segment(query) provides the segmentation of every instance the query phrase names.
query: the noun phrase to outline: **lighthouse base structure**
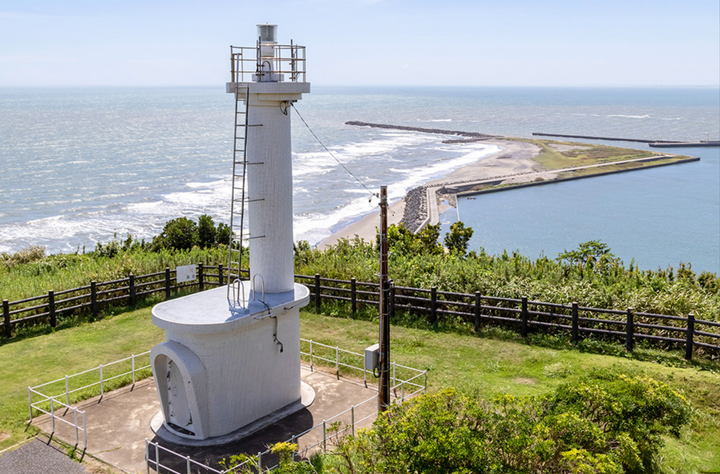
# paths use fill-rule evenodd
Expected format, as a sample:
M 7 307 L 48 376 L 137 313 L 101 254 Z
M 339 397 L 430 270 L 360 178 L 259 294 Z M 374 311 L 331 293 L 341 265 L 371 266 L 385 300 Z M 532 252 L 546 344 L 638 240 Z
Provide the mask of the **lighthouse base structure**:
M 230 311 L 226 286 L 157 304 L 152 310 L 153 323 L 166 331 L 166 341 L 155 346 L 151 352 L 151 364 L 161 405 L 162 429 L 155 430 L 159 437 L 168 432 L 175 443 L 187 440 L 188 444 L 244 432 L 243 428 L 259 429 L 258 420 L 275 420 L 274 414 L 291 414 L 313 398 L 306 392 L 304 398 L 300 377 L 300 354 L 299 309 L 309 302 L 309 289 L 295 283 L 293 290 L 282 293 L 265 294 L 264 299 L 248 290 L 244 300 L 249 302 L 243 311 Z

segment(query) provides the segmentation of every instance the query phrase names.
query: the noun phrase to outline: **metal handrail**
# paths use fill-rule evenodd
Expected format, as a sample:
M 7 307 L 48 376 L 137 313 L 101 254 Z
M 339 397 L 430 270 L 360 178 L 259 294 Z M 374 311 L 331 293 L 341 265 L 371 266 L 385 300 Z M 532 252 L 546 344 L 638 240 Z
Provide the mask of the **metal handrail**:
M 349 430 L 354 434 L 356 426 L 377 415 L 377 410 L 360 419 L 355 420 L 355 409 L 371 402 L 376 402 L 377 398 L 374 394 L 373 396 L 333 416 L 290 438 L 286 441 L 295 444 L 298 439 L 314 431 L 322 429 L 323 436 L 318 442 L 304 448 L 295 454 L 302 456 L 319 447 L 326 449 L 328 441 Z M 191 462 L 213 473 L 222 474 L 233 474 L 240 468 L 246 466 L 253 461 L 249 460 L 244 463 L 224 471 L 218 471 L 206 465 L 201 464 L 193 460 L 189 456 L 185 456 L 146 439 L 146 468 L 149 472 L 152 466 L 157 472 L 160 468 L 177 473 L 157 460 L 161 449 L 176 460 L 181 459 L 186 460 L 187 472 L 191 472 Z M 397 379 L 393 369 L 393 379 L 396 383 L 391 389 L 401 388 L 401 396 L 395 398 L 404 401 L 421 392 L 427 392 L 427 372 L 398 364 L 394 364 L 394 368 L 399 368 L 416 372 L 416 374 L 407 380 Z M 339 352 L 363 358 L 362 354 L 340 349 L 336 346 L 332 346 L 300 338 L 301 342 L 309 343 L 311 348 L 309 353 L 300 352 L 315 359 L 335 363 L 337 368 L 342 365 L 351 368 L 366 371 L 363 369 L 339 362 Z M 327 424 L 349 413 L 351 414 L 351 421 L 349 425 L 330 434 L 327 433 Z M 336 350 L 336 360 L 332 360 L 311 354 L 313 345 Z M 256 462 L 261 465 L 263 456 L 270 454 L 272 450 L 268 450 L 258 453 Z M 149 457 L 151 446 L 155 449 L 156 457 L 153 461 Z M 418 389 L 406 394 L 405 389 L 406 384 Z M 269 467 L 261 468 L 262 471 L 271 471 L 278 466 L 274 465 Z M 424 384 L 412 383 L 420 377 L 424 377 Z
M 280 75 L 288 75 L 287 80 L 279 76 L 279 82 L 306 82 L 306 55 L 304 46 L 294 45 L 291 41 L 291 45 L 273 45 L 275 55 L 272 59 L 264 58 L 262 62 L 271 61 L 272 73 Z M 259 82 L 264 74 L 260 57 L 259 44 L 255 47 L 245 47 L 231 46 L 231 82 L 239 83 Z

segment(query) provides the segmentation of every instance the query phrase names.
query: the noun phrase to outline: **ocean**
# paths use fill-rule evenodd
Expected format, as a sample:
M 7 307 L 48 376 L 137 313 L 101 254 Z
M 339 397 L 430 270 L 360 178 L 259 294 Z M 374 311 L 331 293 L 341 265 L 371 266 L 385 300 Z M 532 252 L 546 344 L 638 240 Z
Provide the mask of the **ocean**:
M 44 245 L 49 252 L 72 252 L 128 234 L 146 239 L 160 232 L 167 219 L 208 214 L 218 222 L 228 222 L 234 102 L 221 83 L 218 87 L 180 88 L 0 89 L 0 252 L 13 252 L 31 245 Z M 718 138 L 720 127 L 720 89 L 711 88 L 443 88 L 316 87 L 295 105 L 314 132 L 351 174 L 321 147 L 293 110 L 293 147 L 295 238 L 314 244 L 378 207 L 367 192 L 387 184 L 391 201 L 400 199 L 407 190 L 497 151 L 496 147 L 477 143 L 458 145 L 441 144 L 444 136 L 348 126 L 343 123 L 351 120 L 530 137 L 532 132 L 559 133 L 691 141 Z M 628 264 L 633 258 L 641 268 L 656 268 L 691 261 L 693 269 L 720 272 L 720 160 L 717 147 L 676 150 L 702 159 L 697 163 L 481 196 L 460 202 L 459 218 L 476 230 L 470 245 L 493 253 L 516 250 L 534 258 L 542 254 L 553 257 L 585 240 L 603 240 Z M 641 144 L 611 142 L 620 146 L 646 147 Z

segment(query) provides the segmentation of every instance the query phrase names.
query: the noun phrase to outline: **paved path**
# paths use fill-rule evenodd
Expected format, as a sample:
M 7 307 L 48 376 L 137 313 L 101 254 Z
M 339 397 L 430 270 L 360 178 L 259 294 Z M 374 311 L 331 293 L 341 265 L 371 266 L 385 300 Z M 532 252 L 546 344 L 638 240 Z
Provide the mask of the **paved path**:
M 42 474 L 46 473 L 51 474 L 86 474 L 86 470 L 81 464 L 70 459 L 66 453 L 53 446 L 47 444 L 40 439 L 33 439 L 15 450 L 4 453 L 0 458 L 0 473 L 5 474 Z
M 335 375 L 320 370 L 310 371 L 307 366 L 302 365 L 302 380 L 315 389 L 316 397 L 311 406 L 287 417 L 241 440 L 224 445 L 208 447 L 190 447 L 174 445 L 156 437 L 150 428 L 150 422 L 160 409 L 153 379 L 146 379 L 137 383 L 134 387 L 125 387 L 77 404 L 77 408 L 85 412 L 88 434 L 88 452 L 103 461 L 130 473 L 145 472 L 145 439 L 158 442 L 165 448 L 216 466 L 217 461 L 234 454 L 245 453 L 253 454 L 266 450 L 267 446 L 290 438 L 301 433 L 366 400 L 372 400 L 355 409 L 355 422 L 365 419 L 358 427 L 369 426 L 374 419 L 377 407 L 376 398 L 377 391 L 374 382 L 366 388 L 362 381 L 345 378 L 338 379 Z M 56 422 L 55 436 L 70 444 L 75 444 L 75 429 L 64 423 Z M 160 450 L 160 462 L 183 473 L 185 468 L 185 459 L 179 459 Z M 322 438 L 322 429 L 316 429 L 299 439 L 299 445 L 302 450 L 317 444 Z M 34 419 L 33 423 L 46 433 L 51 431 L 50 420 L 45 416 Z M 76 473 L 71 471 L 41 469 L 17 472 L 38 472 Z M 352 413 L 348 412 L 337 420 L 349 425 Z M 155 458 L 155 452 L 150 452 L 151 463 Z M 266 459 L 263 464 L 270 463 L 273 459 Z M 0 473 L 14 472 L 0 469 Z M 72 411 L 65 416 L 70 420 Z

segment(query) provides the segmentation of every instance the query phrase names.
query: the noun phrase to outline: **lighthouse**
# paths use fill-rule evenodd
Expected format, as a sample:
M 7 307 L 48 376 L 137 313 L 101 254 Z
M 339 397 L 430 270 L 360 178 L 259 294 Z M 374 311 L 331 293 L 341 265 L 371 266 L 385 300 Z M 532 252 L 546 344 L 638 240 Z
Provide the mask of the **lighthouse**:
M 277 43 L 277 25 L 258 25 L 258 41 L 254 47 L 231 47 L 231 80 L 225 88 L 235 98 L 235 122 L 233 156 L 231 220 L 232 236 L 229 245 L 230 282 L 224 286 L 158 304 L 152 310 L 153 323 L 165 330 L 166 340 L 151 349 L 151 363 L 162 411 L 153 419 L 153 428 L 158 436 L 179 443 L 193 444 L 214 443 L 239 438 L 310 404 L 315 392 L 300 380 L 299 308 L 309 303 L 309 289 L 294 282 L 291 137 L 290 107 L 311 89 L 305 77 L 305 48 L 294 44 L 282 45 Z M 249 249 L 249 273 L 241 278 L 241 255 Z

